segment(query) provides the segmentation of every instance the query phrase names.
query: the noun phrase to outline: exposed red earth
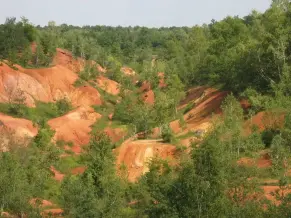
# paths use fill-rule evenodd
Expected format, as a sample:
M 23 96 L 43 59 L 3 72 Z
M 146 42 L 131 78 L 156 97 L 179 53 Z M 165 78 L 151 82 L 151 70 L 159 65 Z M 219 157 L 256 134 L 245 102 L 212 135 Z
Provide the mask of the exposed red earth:
M 101 97 L 98 91 L 90 86 L 86 86 L 75 88 L 73 83 L 78 79 L 78 75 L 69 64 L 57 64 L 53 67 L 37 69 L 26 69 L 16 65 L 13 68 L 2 62 L 0 65 L 0 102 L 6 102 L 8 103 L 17 101 L 17 99 L 23 98 L 25 104 L 31 107 L 35 106 L 35 102 L 36 100 L 44 102 L 52 102 L 66 97 L 71 102 L 73 106 L 92 105 L 101 105 Z M 64 59 L 68 58 L 67 53 L 63 53 L 59 49 L 57 53 L 58 58 Z
M 118 83 L 103 76 L 100 76 L 96 79 L 98 87 L 102 89 L 110 94 L 114 95 L 118 95 L 120 91 L 120 88 Z
M 57 208 L 53 209 L 47 209 L 42 212 L 42 217 L 46 218 L 53 217 L 63 217 L 62 214 L 64 213 L 63 209 Z
M 136 74 L 136 73 L 132 68 L 126 67 L 122 67 L 121 69 L 121 73 L 122 72 L 126 75 L 131 76 L 135 76 Z
M 38 199 L 40 198 L 35 198 L 30 200 L 30 204 L 34 206 L 45 207 L 43 208 L 47 207 L 49 207 L 56 206 L 51 202 L 46 200 Z
M 76 88 L 74 84 L 78 77 L 78 72 L 84 68 L 85 61 L 79 58 L 74 59 L 70 52 L 58 48 L 52 67 L 39 69 L 25 69 L 19 66 L 11 67 L 4 63 L 0 64 L 0 102 L 8 103 L 17 101 L 20 97 L 24 97 L 24 104 L 34 108 L 36 101 L 49 102 L 54 102 L 65 97 L 71 102 L 75 109 L 60 117 L 55 118 L 48 121 L 49 126 L 55 131 L 53 142 L 61 141 L 72 142 L 72 146 L 65 145 L 65 149 L 73 151 L 74 155 L 81 154 L 84 146 L 89 143 L 93 124 L 101 119 L 102 115 L 96 112 L 91 106 L 103 104 L 101 94 L 93 87 L 89 85 Z M 213 126 L 213 119 L 222 115 L 221 104 L 229 92 L 216 90 L 216 89 L 202 86 L 190 89 L 186 96 L 177 109 L 182 110 L 192 104 L 187 113 L 183 116 L 184 125 L 178 119 L 171 122 L 170 127 L 176 136 L 183 136 L 191 132 L 200 131 L 207 133 Z M 125 141 L 115 150 L 117 168 L 125 164 L 129 181 L 134 182 L 142 175 L 148 171 L 148 163 L 152 158 L 157 157 L 175 162 L 176 146 L 160 141 L 160 128 L 153 129 L 152 140 L 136 140 L 135 137 Z M 0 131 L 9 132 L 18 138 L 31 138 L 37 135 L 38 131 L 31 121 L 23 119 L 16 118 L 0 113 Z M 254 124 L 261 131 L 270 126 L 282 126 L 284 115 L 276 116 L 268 112 L 260 112 L 251 119 L 245 122 L 245 132 L 249 135 Z M 103 75 L 96 78 L 96 86 L 112 95 L 118 95 L 120 90 L 118 83 L 106 77 L 106 70 L 96 63 L 92 62 Z M 272 164 L 270 156 L 266 153 L 262 153 L 258 159 L 242 158 L 237 163 L 248 166 L 256 166 L 260 168 L 269 168 Z M 118 142 L 124 139 L 127 134 L 126 129 L 118 128 L 108 125 L 103 130 L 113 142 Z M 151 105 L 155 103 L 155 95 L 148 82 L 144 82 L 139 90 L 144 101 Z M 266 198 L 277 203 L 270 193 L 278 188 L 278 186 L 262 186 Z M 62 181 L 66 175 L 52 167 L 50 169 L 56 181 Z M 47 209 L 42 213 L 46 217 L 50 212 L 55 216 L 59 216 L 63 213 L 63 209 Z M 195 137 L 190 136 L 180 140 L 180 144 L 189 148 Z M 71 173 L 75 175 L 84 173 L 86 166 L 71 169 Z M 160 88 L 166 87 L 164 73 L 157 73 L 160 79 L 159 84 Z M 133 76 L 137 74 L 131 69 L 124 67 L 120 70 L 126 75 Z M 240 101 L 243 109 L 247 109 L 251 106 L 248 101 L 244 99 Z M 43 207 L 55 206 L 50 201 L 40 200 Z M 9 138 L 1 137 L 6 140 L 0 142 L 1 150 L 7 151 L 5 144 Z M 114 114 L 110 113 L 107 119 L 112 120 Z M 35 198 L 30 203 L 35 204 Z
M 94 109 L 88 106 L 83 106 L 76 109 L 61 117 L 56 118 L 48 121 L 48 123 L 53 130 L 55 130 L 55 134 L 54 139 L 56 141 L 61 140 L 67 142 L 72 142 L 73 146 L 71 149 L 74 153 L 79 154 L 82 150 L 82 146 L 88 144 L 90 140 L 91 127 L 97 120 L 101 118 L 101 115 L 95 112 Z
M 85 166 L 80 166 L 82 167 L 77 167 L 71 170 L 71 173 L 74 175 L 82 174 L 86 171 L 87 167 Z
M 54 175 L 54 179 L 57 181 L 62 181 L 64 179 L 65 175 L 58 171 L 57 171 L 52 165 L 50 169 L 51 171 Z
M 119 147 L 114 151 L 117 155 L 117 164 L 119 167 L 124 163 L 127 168 L 127 172 L 129 181 L 133 182 L 137 180 L 141 175 L 148 171 L 148 165 L 150 160 L 156 156 L 165 159 L 173 160 L 175 152 L 176 147 L 172 145 L 163 143 L 163 142 L 156 140 L 142 140 L 134 141 L 128 140 Z
M 1 136 L 0 141 L 0 150 L 3 151 L 8 151 L 9 149 L 7 146 L 12 143 L 27 145 L 31 138 L 32 138 L 37 135 L 38 131 L 31 121 L 24 119 L 18 118 L 14 118 L 10 116 L 0 113 L 0 132 Z

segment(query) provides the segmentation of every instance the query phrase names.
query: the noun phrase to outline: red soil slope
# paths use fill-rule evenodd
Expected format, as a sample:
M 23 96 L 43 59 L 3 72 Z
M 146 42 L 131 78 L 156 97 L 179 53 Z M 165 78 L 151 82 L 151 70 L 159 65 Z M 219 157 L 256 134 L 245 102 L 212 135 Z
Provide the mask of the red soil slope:
M 125 129 L 119 128 L 113 128 L 109 126 L 104 129 L 104 131 L 113 143 L 116 142 L 120 141 L 122 139 L 127 135 L 127 131 Z
M 193 132 L 198 130 L 202 130 L 206 132 L 212 127 L 212 123 L 213 116 L 221 115 L 221 111 L 220 107 L 228 93 L 229 92 L 221 92 L 216 90 L 216 89 L 204 87 L 199 87 L 190 89 L 185 99 L 181 101 L 180 105 L 177 109 L 184 109 L 189 103 L 193 103 L 194 105 L 190 111 L 186 113 L 183 117 L 186 124 L 182 127 L 180 121 L 178 120 L 173 121 L 170 123 L 170 127 L 175 134 L 183 135 L 191 131 Z M 153 131 L 152 137 L 157 138 L 160 132 L 160 128 L 154 128 Z
M 46 102 L 52 102 L 64 98 L 68 98 L 74 106 L 101 104 L 101 97 L 97 90 L 89 86 L 75 88 L 73 84 L 78 78 L 78 74 L 73 71 L 74 68 L 69 64 L 65 64 L 69 58 L 72 62 L 72 58 L 65 53 L 63 53 L 58 50 L 56 61 L 57 65 L 49 68 L 35 69 L 25 69 L 19 66 L 16 66 L 18 70 L 13 69 L 4 63 L 0 63 L 0 102 L 12 102 L 16 99 L 22 97 L 25 99 L 25 104 L 29 106 L 35 106 L 35 100 Z M 63 59 L 67 60 L 63 61 Z
M 29 139 L 37 135 L 38 131 L 36 127 L 34 127 L 32 122 L 26 119 L 14 118 L 10 116 L 0 113 L 0 132 L 1 136 L 0 143 L 0 150 L 3 151 L 7 151 L 8 147 L 7 146 L 10 142 L 14 142 L 21 143 L 26 145 L 29 141 Z
M 122 144 L 115 152 L 117 155 L 117 165 L 120 167 L 123 163 L 127 167 L 128 179 L 132 182 L 136 181 L 142 174 L 148 171 L 148 163 L 152 158 L 156 156 L 160 157 L 164 159 L 173 159 L 176 147 L 172 145 L 163 143 L 159 141 L 155 140 L 146 140 L 134 141 L 128 140 Z
M 83 166 L 79 167 L 77 167 L 73 169 L 72 169 L 71 173 L 74 175 L 82 174 L 86 171 L 87 167 Z
M 80 58 L 73 58 L 71 52 L 64 49 L 57 48 L 56 51 L 56 56 L 54 57 L 53 64 L 56 65 L 60 65 L 74 72 L 79 72 L 83 70 L 85 65 L 85 64 L 89 64 L 91 66 L 96 66 L 97 70 L 102 73 L 104 73 L 107 71 L 102 66 L 93 61 L 85 61 L 84 59 Z
M 136 73 L 132 68 L 126 67 L 122 67 L 121 69 L 121 73 L 122 71 L 125 75 L 132 76 L 136 75 Z
M 259 168 L 267 168 L 272 166 L 272 162 L 271 158 L 269 154 L 263 151 L 260 155 L 259 158 L 255 159 L 254 158 L 244 157 L 238 160 L 237 162 L 240 166 L 241 165 L 252 167 L 250 166 L 255 166 Z
M 262 131 L 268 128 L 282 128 L 284 124 L 284 121 L 285 117 L 284 113 L 272 112 L 260 112 L 254 116 L 249 120 L 246 122 L 244 127 L 245 131 L 246 134 L 250 134 L 252 132 L 252 128 L 254 127 L 258 128 L 259 131 Z
M 56 170 L 52 165 L 50 168 L 51 171 L 54 175 L 54 179 L 57 181 L 62 181 L 64 179 L 65 175 Z
M 285 197 L 290 194 L 291 194 L 291 188 L 290 186 L 286 187 L 283 188 L 285 189 L 282 189 L 278 186 L 262 186 L 261 188 L 264 192 L 265 197 L 273 203 L 278 206 L 281 202 L 276 198 L 276 194 L 277 194 L 281 197 Z
M 150 105 L 153 105 L 155 101 L 155 96 L 153 91 L 152 90 L 148 90 L 150 91 L 147 91 L 142 94 L 142 98 L 144 102 Z
M 56 206 L 51 202 L 46 200 L 38 199 L 40 198 L 35 198 L 30 200 L 30 204 L 33 206 L 45 207 L 49 207 Z
M 97 83 L 98 87 L 99 87 L 110 94 L 114 95 L 118 95 L 120 91 L 119 87 L 120 85 L 118 83 L 103 76 L 100 76 L 96 79 Z
M 228 93 L 229 92 L 221 92 L 217 90 L 212 88 L 202 87 L 197 87 L 189 90 L 187 94 L 185 99 L 181 101 L 180 106 L 177 108 L 180 110 L 184 109 L 189 103 L 193 104 L 192 109 L 183 116 L 184 122 L 185 120 L 183 127 L 179 119 L 171 122 L 170 123 L 170 127 L 175 135 L 184 135 L 189 132 L 202 131 L 205 133 L 212 128 L 212 121 L 216 116 L 220 116 L 222 112 L 220 107 Z M 188 147 L 195 138 L 190 136 L 182 140 L 181 144 Z M 156 138 L 160 137 L 160 128 L 154 128 L 151 137 Z
M 97 120 L 101 118 L 101 115 L 95 112 L 93 108 L 84 106 L 76 109 L 61 117 L 56 118 L 48 121 L 48 123 L 52 129 L 56 131 L 54 138 L 55 141 L 62 140 L 68 142 L 73 142 L 74 146 L 73 145 L 72 151 L 76 153 L 81 153 L 81 146 L 89 143 L 90 139 L 91 125 L 93 125 Z
M 56 217 L 64 217 L 61 215 L 65 212 L 61 209 L 59 208 L 55 209 L 47 209 L 43 211 L 41 215 L 43 215 L 41 216 L 45 218 Z
M 144 102 L 148 104 L 153 105 L 155 101 L 155 95 L 151 87 L 151 85 L 148 81 L 144 81 L 141 86 L 139 90 L 142 93 L 141 96 Z M 163 88 L 167 86 L 166 82 L 165 84 L 164 74 L 163 72 L 159 72 L 158 75 L 159 79 L 159 83 L 158 87 L 161 88 Z

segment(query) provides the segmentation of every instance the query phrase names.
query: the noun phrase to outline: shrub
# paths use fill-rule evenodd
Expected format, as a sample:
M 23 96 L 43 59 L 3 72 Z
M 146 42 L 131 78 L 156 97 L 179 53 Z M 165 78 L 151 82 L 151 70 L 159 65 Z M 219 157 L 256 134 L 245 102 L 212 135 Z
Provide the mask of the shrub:
M 58 100 L 56 103 L 57 110 L 60 115 L 62 115 L 70 111 L 71 109 L 72 111 L 72 106 L 68 99 L 65 98 Z
M 164 142 L 171 143 L 173 141 L 174 137 L 173 133 L 170 127 L 168 126 L 170 125 L 166 125 L 162 127 L 162 138 Z
M 80 87 L 85 85 L 85 81 L 80 78 L 78 79 L 74 82 L 74 87 Z
M 51 140 L 55 132 L 55 131 L 52 130 L 48 127 L 44 128 L 43 128 L 39 130 L 37 135 L 34 139 L 34 142 L 37 147 L 42 148 L 46 147 L 47 145 L 51 143 Z
M 265 145 L 267 148 L 271 146 L 273 138 L 280 133 L 280 130 L 271 129 L 267 129 L 263 131 L 262 136 L 262 140 Z
M 195 107 L 195 103 L 194 102 L 190 102 L 190 104 L 189 102 L 185 108 L 184 107 L 183 114 L 189 113 L 188 112 Z

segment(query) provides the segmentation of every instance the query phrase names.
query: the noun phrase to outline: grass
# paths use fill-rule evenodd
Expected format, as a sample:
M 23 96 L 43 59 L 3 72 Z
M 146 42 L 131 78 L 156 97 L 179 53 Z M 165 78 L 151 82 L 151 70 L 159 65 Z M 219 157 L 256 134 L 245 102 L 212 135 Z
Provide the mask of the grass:
M 38 124 L 42 126 L 46 123 L 47 120 L 55 118 L 63 115 L 73 108 L 69 107 L 62 107 L 63 103 L 59 106 L 58 102 L 56 103 L 46 103 L 37 101 L 36 103 L 36 107 L 32 108 L 25 106 L 27 105 L 21 104 L 16 104 L 0 103 L 0 112 L 15 117 L 20 118 L 24 118 L 30 120 L 34 123 Z
M 189 102 L 186 106 L 185 108 L 181 109 L 182 111 L 183 109 L 183 114 L 185 114 L 189 112 L 189 111 L 195 107 L 195 103 L 193 102 Z
M 3 103 L 0 104 L 0 112 L 16 117 L 21 118 L 25 118 L 31 120 L 36 123 L 41 119 L 49 119 L 57 117 L 59 115 L 56 106 L 52 103 L 47 103 L 37 102 L 37 103 L 35 108 L 30 108 L 24 105 L 11 104 Z

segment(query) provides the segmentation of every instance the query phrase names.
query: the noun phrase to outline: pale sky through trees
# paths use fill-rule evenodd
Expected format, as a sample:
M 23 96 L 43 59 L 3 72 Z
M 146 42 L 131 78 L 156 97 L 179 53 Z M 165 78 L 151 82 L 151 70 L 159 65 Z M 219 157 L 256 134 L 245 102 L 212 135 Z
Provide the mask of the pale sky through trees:
M 46 25 L 50 20 L 54 20 L 58 24 L 65 23 L 75 25 L 109 25 L 116 26 L 120 25 L 125 26 L 133 26 L 137 25 L 142 26 L 156 27 L 165 26 L 192 26 L 196 24 L 208 23 L 213 19 L 220 20 L 228 15 L 238 15 L 242 17 L 248 14 L 254 9 L 263 12 L 270 6 L 271 0 L 48 0 L 0 0 L 1 4 L 0 23 L 4 22 L 6 17 L 15 17 L 26 16 L 34 25 Z

